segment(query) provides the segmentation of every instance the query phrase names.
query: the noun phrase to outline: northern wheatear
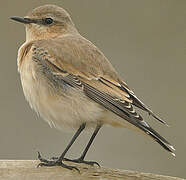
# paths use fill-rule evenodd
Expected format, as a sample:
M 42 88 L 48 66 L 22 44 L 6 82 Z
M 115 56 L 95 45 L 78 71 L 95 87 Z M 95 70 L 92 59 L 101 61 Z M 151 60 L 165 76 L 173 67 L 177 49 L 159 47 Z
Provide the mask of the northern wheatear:
M 124 127 L 136 129 L 151 137 L 161 145 L 165 149 L 173 154 L 174 147 L 154 130 L 150 126 L 135 110 L 133 105 L 147 112 L 160 122 L 166 125 L 166 123 L 153 113 L 143 102 L 139 100 L 133 92 L 126 84 L 118 74 L 111 64 L 100 50 L 92 43 L 79 34 L 69 14 L 62 8 L 55 5 L 44 5 L 33 10 L 25 17 L 10 17 L 14 20 L 23 23 L 26 28 L 26 42 L 20 48 L 18 54 L 18 70 L 20 74 L 24 94 L 31 107 L 52 126 L 59 129 L 67 127 L 77 130 L 69 144 L 59 158 L 51 160 L 47 160 L 38 155 L 41 162 L 38 166 L 61 166 L 70 169 L 78 168 L 64 164 L 64 160 L 72 161 L 78 163 L 84 163 L 92 165 L 98 163 L 84 160 L 86 154 L 95 137 L 102 125 L 107 124 L 116 127 Z M 96 128 L 80 158 L 73 160 L 65 158 L 66 153 L 79 135 L 84 129 L 89 127 Z

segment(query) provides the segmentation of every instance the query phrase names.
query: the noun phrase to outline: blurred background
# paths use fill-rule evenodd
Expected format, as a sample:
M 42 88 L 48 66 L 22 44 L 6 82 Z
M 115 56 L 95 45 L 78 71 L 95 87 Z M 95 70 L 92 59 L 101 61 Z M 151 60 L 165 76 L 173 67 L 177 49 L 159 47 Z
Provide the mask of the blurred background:
M 154 141 L 141 135 L 126 129 L 117 129 L 110 127 L 103 127 L 91 148 L 86 159 L 98 161 L 101 165 L 112 168 L 116 168 L 140 171 L 182 177 L 186 177 L 186 133 L 185 129 L 186 125 L 185 109 L 186 105 L 186 21 L 186 0 L 139 0 L 96 0 L 92 1 L 82 0 L 75 1 L 71 0 L 32 0 L 28 1 L 22 0 L 5 0 L 1 2 L 1 10 L 0 14 L 1 24 L 0 44 L 1 50 L 0 81 L 1 84 L 0 89 L 0 112 L 1 116 L 0 135 L 0 159 L 36 159 L 38 150 L 46 157 L 59 156 L 64 149 L 71 138 L 73 133 L 66 133 L 53 129 L 33 112 L 24 98 L 20 81 L 16 63 L 17 51 L 19 47 L 25 40 L 25 30 L 23 25 L 14 22 L 9 19 L 10 16 L 24 16 L 30 10 L 38 6 L 50 3 L 58 5 L 69 11 L 75 23 L 81 34 L 93 42 L 101 49 L 131 88 L 135 91 L 136 95 L 142 99 L 151 109 L 170 124 L 170 129 L 157 122 L 151 117 L 143 113 L 144 117 L 158 132 L 169 140 L 176 147 L 176 157 L 174 157 L 163 149 Z M 69 157 L 78 157 L 88 140 L 91 133 L 89 132 L 81 135 L 68 154 Z

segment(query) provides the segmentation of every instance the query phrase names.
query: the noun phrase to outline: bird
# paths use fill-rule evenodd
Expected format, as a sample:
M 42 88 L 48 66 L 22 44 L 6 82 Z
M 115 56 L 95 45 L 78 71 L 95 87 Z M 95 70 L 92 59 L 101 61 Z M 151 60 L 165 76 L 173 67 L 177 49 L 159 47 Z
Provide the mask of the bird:
M 60 130 L 67 129 L 75 131 L 75 133 L 67 147 L 59 157 L 48 159 L 43 158 L 38 151 L 38 157 L 40 161 L 39 166 L 60 166 L 71 170 L 74 169 L 79 170 L 76 166 L 67 165 L 66 161 L 71 161 L 75 163 L 84 163 L 90 165 L 100 165 L 94 161 L 86 161 L 85 157 L 95 137 L 103 125 L 109 125 L 115 127 L 127 128 L 138 131 L 145 135 L 149 136 L 158 143 L 166 150 L 175 156 L 173 146 L 147 123 L 140 114 L 136 112 L 135 108 L 144 111 L 161 123 L 167 125 L 167 123 L 160 118 L 142 102 L 128 86 L 100 49 L 80 34 L 71 18 L 70 14 L 64 9 L 56 5 L 47 4 L 37 7 L 32 10 L 24 17 L 13 16 L 11 19 L 24 24 L 26 29 L 26 40 L 18 51 L 17 64 L 23 90 L 26 99 L 30 105 L 50 126 Z M 89 129 L 94 129 L 93 133 L 80 157 L 76 159 L 68 159 L 65 155 L 82 131 Z

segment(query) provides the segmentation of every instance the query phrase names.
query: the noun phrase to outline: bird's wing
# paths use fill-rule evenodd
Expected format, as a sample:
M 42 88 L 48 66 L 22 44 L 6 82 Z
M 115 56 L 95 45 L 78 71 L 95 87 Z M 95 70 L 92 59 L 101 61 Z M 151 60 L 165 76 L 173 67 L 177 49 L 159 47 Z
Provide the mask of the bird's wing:
M 147 112 L 160 122 L 167 125 L 167 123 L 160 118 L 151 111 L 134 93 L 120 77 L 111 64 L 106 58 L 100 50 L 90 42 L 80 36 L 79 37 L 75 36 L 66 36 L 66 37 L 53 40 L 38 41 L 38 47 L 42 47 L 50 53 L 54 58 L 50 61 L 59 67 L 64 69 L 69 72 L 71 72 L 75 75 L 77 75 L 89 80 L 97 80 L 100 82 L 90 81 L 89 82 L 99 83 L 98 87 L 102 88 L 103 91 L 108 91 L 118 95 L 124 100 L 141 109 Z
M 112 66 L 98 49 L 88 41 L 81 38 L 77 38 L 69 37 L 60 39 L 52 40 L 38 41 L 32 44 L 32 46 L 30 49 L 32 52 L 32 60 L 42 67 L 42 70 L 45 75 L 49 76 L 58 83 L 62 82 L 67 84 L 72 87 L 80 90 L 87 96 L 91 99 L 135 126 L 137 127 L 150 136 L 156 141 L 164 148 L 168 151 L 172 153 L 174 149 L 167 141 L 154 130 L 144 121 L 140 115 L 138 115 L 132 105 L 136 105 L 144 110 L 148 110 L 138 99 L 126 85 L 125 83 L 120 80 L 120 78 Z

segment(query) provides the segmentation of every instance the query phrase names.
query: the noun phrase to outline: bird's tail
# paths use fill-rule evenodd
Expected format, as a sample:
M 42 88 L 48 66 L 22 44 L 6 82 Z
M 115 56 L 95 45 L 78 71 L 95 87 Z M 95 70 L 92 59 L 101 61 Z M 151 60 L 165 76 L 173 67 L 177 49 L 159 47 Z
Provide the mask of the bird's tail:
M 143 121 L 139 122 L 136 126 L 138 127 L 144 132 L 152 138 L 158 143 L 166 150 L 170 152 L 173 156 L 175 156 L 175 152 L 174 154 L 175 149 L 170 143 L 157 132 L 148 125 L 145 121 Z

